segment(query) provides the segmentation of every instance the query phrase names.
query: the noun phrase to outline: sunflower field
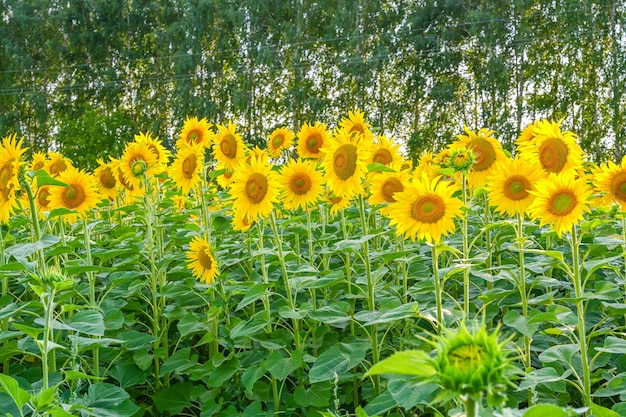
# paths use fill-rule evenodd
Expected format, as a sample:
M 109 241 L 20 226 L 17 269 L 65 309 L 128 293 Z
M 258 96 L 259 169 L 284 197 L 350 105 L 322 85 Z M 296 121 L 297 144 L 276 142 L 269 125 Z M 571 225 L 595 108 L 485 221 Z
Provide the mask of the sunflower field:
M 561 122 L 540 119 L 528 125 L 517 138 L 514 155 L 506 152 L 492 129 L 464 130 L 444 150 L 424 153 L 414 165 L 402 156 L 400 146 L 368 123 L 363 112 L 354 109 L 335 126 L 319 121 L 303 124 L 298 132 L 280 127 L 267 136 L 264 149 L 248 147 L 234 123 L 214 124 L 196 117 L 187 118 L 172 152 L 150 133 L 138 133 L 121 154 L 88 172 L 57 152 L 32 153 L 15 134 L 5 135 L 0 145 L 0 370 L 0 416 L 135 416 L 508 416 L 626 416 L 626 159 L 597 165 L 588 161 L 574 132 L 562 129 Z

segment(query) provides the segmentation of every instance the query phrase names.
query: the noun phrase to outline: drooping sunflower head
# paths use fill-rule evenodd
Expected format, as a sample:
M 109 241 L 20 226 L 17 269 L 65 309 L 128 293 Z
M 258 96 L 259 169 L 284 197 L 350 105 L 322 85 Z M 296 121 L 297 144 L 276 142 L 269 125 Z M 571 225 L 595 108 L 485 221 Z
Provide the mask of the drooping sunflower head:
M 577 143 L 577 137 L 572 131 L 561 131 L 561 121 L 557 122 L 545 121 L 540 121 L 534 129 L 535 135 L 533 140 L 524 144 L 519 147 L 520 153 L 524 158 L 536 160 L 545 173 L 545 175 L 572 172 L 579 170 L 582 166 L 583 153 L 582 149 Z
M 23 139 L 17 140 L 17 135 L 13 134 L 3 138 L 0 145 L 0 223 L 8 223 L 10 216 L 17 204 L 17 191 L 21 189 L 20 181 L 21 169 L 24 164 L 21 159 L 27 148 L 22 147 Z
M 322 173 L 318 170 L 316 161 L 299 159 L 301 160 L 290 160 L 287 164 L 282 166 L 278 179 L 280 187 L 280 195 L 284 208 L 289 210 L 304 209 L 308 206 L 314 205 L 322 195 L 324 191 Z
M 58 177 L 59 181 L 63 182 L 68 186 L 51 186 L 49 190 L 48 201 L 48 206 L 50 209 L 61 208 L 72 210 L 77 213 L 66 214 L 65 218 L 68 223 L 74 223 L 78 214 L 85 219 L 92 210 L 101 201 L 102 197 L 98 192 L 95 184 L 95 180 L 90 174 L 72 167 L 62 172 Z
M 45 168 L 46 160 L 47 162 L 47 157 L 46 153 L 42 152 L 33 152 L 31 161 L 30 166 L 30 170 L 34 172 Z
M 163 145 L 161 140 L 156 137 L 153 137 L 151 133 L 149 132 L 144 133 L 140 131 L 140 134 L 134 136 L 135 141 L 145 143 L 156 158 L 155 173 L 159 173 L 163 171 L 164 167 L 168 164 L 171 156 L 171 152 Z
M 625 155 L 619 165 L 611 161 L 607 164 L 596 170 L 593 180 L 597 190 L 601 195 L 600 200 L 601 204 L 608 206 L 614 204 L 619 204 L 621 212 L 626 212 L 626 157 Z
M 127 143 L 120 161 L 119 167 L 124 176 L 124 180 L 135 188 L 140 189 L 144 188 L 144 180 L 149 181 L 156 173 L 161 172 L 157 162 L 157 157 L 150 147 L 148 143 L 135 141 Z
M 170 169 L 171 176 L 178 188 L 182 189 L 183 194 L 188 194 L 194 187 L 200 183 L 204 170 L 204 147 L 197 145 L 190 145 L 183 148 L 178 151 Z
M 400 145 L 394 143 L 392 139 L 388 139 L 385 135 L 378 135 L 374 144 L 371 150 L 371 160 L 367 163 L 378 163 L 399 171 L 403 162 L 403 158 L 400 152 Z
M 323 156 L 321 149 L 329 139 L 331 133 L 328 130 L 327 124 L 316 122 L 315 124 L 311 125 L 305 122 L 297 134 L 298 141 L 297 150 L 299 157 L 306 158 L 321 159 Z
M 486 397 L 491 405 L 499 405 L 505 398 L 505 393 L 511 385 L 510 377 L 516 372 L 510 358 L 510 354 L 505 347 L 506 342 L 499 343 L 499 328 L 489 334 L 484 325 L 472 327 L 471 332 L 463 322 L 456 330 L 448 329 L 436 339 L 436 356 L 434 361 L 437 372 L 438 382 L 443 388 L 459 395 L 474 397 L 475 399 Z
M 44 169 L 53 177 L 57 178 L 60 174 L 60 173 L 73 166 L 70 160 L 61 154 L 56 152 L 50 151 L 48 154 L 48 159 L 44 165 Z
M 214 282 L 216 277 L 219 275 L 219 268 L 210 245 L 205 239 L 195 236 L 189 244 L 189 248 L 186 254 L 188 265 L 191 270 L 194 277 L 205 283 L 210 284 Z
M 340 128 L 346 130 L 348 134 L 360 140 L 364 140 L 371 143 L 373 136 L 371 129 L 372 125 L 366 122 L 364 112 L 357 108 L 355 111 L 348 111 L 348 117 L 344 117 L 339 124 Z
M 466 125 L 465 130 L 466 134 L 457 136 L 458 140 L 449 147 L 451 151 L 461 148 L 466 148 L 471 150 L 475 155 L 475 161 L 472 166 L 468 179 L 468 184 L 472 187 L 480 187 L 485 185 L 487 178 L 495 167 L 497 162 L 507 159 L 501 144 L 493 135 L 495 132 L 486 128 L 482 128 L 477 132 L 473 132 Z
M 268 138 L 267 149 L 269 153 L 272 157 L 279 157 L 283 150 L 288 150 L 292 145 L 295 137 L 295 133 L 291 130 L 284 127 L 281 127 L 276 129 L 272 132 Z
M 405 187 L 410 181 L 410 174 L 406 171 L 401 171 L 399 172 L 383 172 L 378 175 L 371 177 L 371 181 L 369 185 L 370 193 L 371 193 L 368 202 L 372 205 L 376 205 L 381 204 L 386 206 L 381 209 L 382 215 L 387 215 L 389 211 L 389 204 L 396 202 L 395 194 L 404 191 Z
M 458 189 L 445 181 L 441 181 L 439 176 L 432 180 L 425 175 L 419 180 L 414 179 L 412 183 L 407 185 L 403 191 L 393 194 L 396 201 L 389 206 L 390 225 L 395 225 L 397 234 L 413 240 L 424 240 L 436 244 L 440 242 L 442 237 L 455 230 L 455 219 L 462 215 L 462 201 L 452 195 Z
M 217 124 L 218 133 L 215 136 L 213 147 L 213 152 L 215 159 L 223 164 L 226 169 L 233 170 L 246 155 L 246 149 L 242 137 L 236 130 L 236 125 L 230 121 L 225 125 Z
M 528 214 L 528 209 L 535 197 L 530 193 L 534 188 L 535 184 L 543 178 L 543 174 L 537 163 L 531 160 L 525 160 L 519 157 L 512 160 L 507 159 L 499 162 L 492 174 L 488 179 L 488 183 L 486 187 L 489 194 L 489 201 L 490 205 L 495 207 L 498 212 L 511 216 Z
M 327 184 L 336 194 L 343 196 L 352 197 L 364 193 L 363 182 L 367 173 L 367 164 L 371 157 L 371 148 L 365 143 L 361 141 L 356 142 L 352 140 L 352 135 L 345 129 L 335 130 L 335 134 L 329 139 L 327 145 L 321 150 L 324 154 L 324 158 L 322 162 L 322 166 Z
M 543 179 L 536 184 L 535 190 L 528 191 L 536 197 L 528 208 L 532 219 L 540 219 L 540 226 L 549 225 L 554 229 L 559 236 L 573 228 L 583 217 L 584 213 L 590 211 L 588 199 L 592 193 L 591 189 L 583 178 L 577 178 L 571 173 L 558 174 L 551 174 L 547 179 Z
M 196 117 L 187 117 L 184 122 L 182 130 L 176 143 L 176 148 L 179 150 L 187 146 L 194 145 L 199 145 L 205 148 L 209 148 L 211 146 L 214 136 L 212 131 L 210 130 L 212 125 L 208 122 L 206 118 L 199 119 Z
M 277 175 L 272 169 L 271 165 L 255 159 L 251 159 L 250 164 L 244 163 L 239 164 L 234 172 L 230 192 L 233 199 L 234 199 L 233 206 L 243 214 L 246 214 L 249 220 L 254 221 L 266 217 L 271 214 L 274 205 L 278 199 L 278 184 Z
M 104 197 L 112 201 L 117 197 L 119 182 L 115 173 L 115 166 L 112 162 L 106 163 L 102 159 L 98 159 L 98 167 L 94 171 L 94 175 L 99 192 Z

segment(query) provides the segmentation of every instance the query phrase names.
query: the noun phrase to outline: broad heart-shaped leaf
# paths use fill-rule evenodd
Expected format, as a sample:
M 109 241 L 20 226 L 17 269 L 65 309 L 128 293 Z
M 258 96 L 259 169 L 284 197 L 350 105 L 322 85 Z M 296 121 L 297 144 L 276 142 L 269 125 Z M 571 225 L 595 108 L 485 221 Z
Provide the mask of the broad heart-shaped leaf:
M 294 392 L 294 398 L 299 405 L 305 407 L 313 406 L 314 407 L 326 407 L 329 405 L 331 394 L 330 382 L 325 382 L 323 383 L 317 383 L 312 385 L 311 388 L 307 389 L 303 387 L 297 387 Z
M 11 246 L 5 249 L 5 253 L 14 257 L 18 261 L 27 266 L 31 263 L 26 258 L 41 249 L 44 249 L 53 245 L 59 242 L 60 238 L 54 235 L 45 234 L 38 241 L 30 243 L 22 243 Z
M 612 336 L 605 337 L 604 346 L 600 348 L 600 347 L 595 348 L 596 350 L 601 352 L 621 354 L 626 354 L 626 340 Z
M 503 322 L 525 336 L 530 337 L 537 331 L 540 325 L 539 323 L 530 323 L 527 317 L 522 316 L 518 311 L 514 310 L 510 310 L 505 314 L 503 318 Z
M 107 383 L 97 383 L 89 387 L 87 394 L 84 398 L 75 401 L 79 404 L 81 404 L 87 409 L 81 408 L 80 410 L 81 416 L 100 417 L 129 417 L 135 414 L 139 409 L 129 398 L 128 393 L 121 388 Z
M 539 369 L 529 373 L 524 378 L 519 385 L 518 391 L 527 389 L 533 387 L 533 388 L 540 384 L 543 384 L 558 392 L 565 392 L 565 379 L 572 373 L 570 369 L 562 373 L 558 373 L 553 367 L 547 367 L 545 368 Z
M 336 375 L 340 375 L 359 365 L 364 358 L 368 350 L 371 348 L 368 343 L 360 343 L 356 342 L 352 344 L 340 343 L 323 352 L 315 361 L 309 373 L 309 378 L 311 383 L 333 380 Z
M 163 412 L 167 412 L 171 415 L 180 415 L 184 409 L 192 405 L 190 397 L 193 388 L 193 384 L 190 382 L 181 382 L 160 391 L 152 398 L 156 406 L 157 410 L 163 414 Z
M 594 397 L 607 397 L 619 395 L 622 399 L 626 399 L 626 371 L 613 377 L 608 383 L 605 387 L 599 389 L 594 392 Z
M 415 381 L 415 378 L 408 379 L 406 378 L 395 378 L 389 382 L 388 389 L 399 406 L 407 410 L 410 410 L 420 403 L 425 401 L 429 403 L 428 399 L 434 399 L 433 393 L 440 388 L 434 384 L 422 383 L 419 381 Z
M 82 333 L 94 336 L 103 336 L 105 328 L 104 323 L 104 318 L 101 312 L 94 310 L 81 310 L 74 315 L 69 325 L 76 330 Z
M 436 371 L 432 364 L 432 360 L 428 354 L 422 351 L 414 350 L 408 350 L 395 353 L 391 356 L 379 362 L 370 368 L 365 376 L 380 374 L 392 374 L 411 375 L 421 377 L 426 379 L 434 375 Z
M 145 383 L 147 379 L 147 373 L 139 368 L 135 365 L 131 363 L 119 363 L 114 365 L 109 374 L 113 379 L 115 379 L 122 388 L 125 388 L 137 385 L 141 385 Z
M 599 405 L 595 404 L 592 403 L 590 407 L 593 415 L 595 417 L 620 417 L 620 414 L 612 410 Z
M 570 411 L 565 410 L 557 405 L 549 404 L 539 404 L 531 407 L 525 411 L 522 417 L 567 417 L 576 416 L 577 413 Z
M 383 392 L 383 393 L 376 397 L 365 406 L 364 411 L 370 416 L 381 415 L 384 413 L 397 406 L 396 400 L 392 396 L 388 390 Z
M 21 409 L 28 403 L 30 399 L 30 395 L 27 391 L 20 387 L 17 381 L 8 375 L 0 374 L 0 386 L 4 392 L 10 396 L 17 407 Z
M 46 185 L 68 187 L 68 184 L 58 180 L 51 176 L 46 170 L 41 169 L 34 172 L 33 176 L 36 181 L 37 187 L 40 187 Z
M 286 358 L 279 352 L 273 352 L 266 358 L 264 366 L 274 378 L 281 381 L 285 379 L 302 364 L 302 353 L 298 351 L 294 351 L 291 357 Z
M 539 355 L 539 359 L 544 363 L 551 363 L 555 362 L 565 366 L 566 367 L 572 367 L 572 359 L 575 354 L 579 352 L 579 346 L 576 344 L 563 344 L 553 346 L 547 349 Z

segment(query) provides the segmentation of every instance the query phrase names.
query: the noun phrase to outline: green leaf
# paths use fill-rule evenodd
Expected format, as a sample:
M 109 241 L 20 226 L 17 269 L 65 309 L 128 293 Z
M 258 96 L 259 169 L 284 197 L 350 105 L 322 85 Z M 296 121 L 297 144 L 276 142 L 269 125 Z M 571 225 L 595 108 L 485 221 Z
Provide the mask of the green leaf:
M 503 322 L 525 336 L 532 337 L 538 329 L 540 325 L 539 323 L 530 323 L 528 318 L 521 315 L 518 311 L 514 310 L 509 310 L 503 317 Z
M 30 401 L 31 397 L 29 393 L 25 389 L 21 388 L 16 380 L 9 376 L 4 374 L 0 374 L 0 386 L 4 392 L 10 396 L 17 407 L 21 409 Z
M 345 301 L 338 301 L 328 305 L 327 305 L 309 313 L 310 318 L 321 323 L 330 324 L 339 327 L 346 327 L 351 319 L 349 312 L 351 307 L 349 303 Z
M 302 360 L 302 353 L 298 351 L 294 351 L 291 357 L 286 358 L 279 352 L 273 352 L 266 358 L 264 366 L 274 378 L 281 381 L 287 378 L 290 374 L 301 366 Z
M 175 371 L 180 374 L 197 364 L 197 355 L 193 354 L 190 358 L 191 348 L 184 348 L 175 352 L 169 357 L 165 360 L 161 367 L 160 374 L 159 376 L 163 377 L 170 372 Z
M 257 366 L 252 367 L 248 367 L 244 372 L 241 377 L 246 392 L 251 392 L 253 387 L 254 383 L 258 381 L 266 372 L 264 368 Z
M 539 355 L 539 359 L 544 363 L 551 363 L 555 362 L 567 367 L 571 366 L 573 356 L 579 352 L 579 346 L 576 344 L 563 344 L 552 346 L 547 349 Z
M 72 370 L 65 370 L 64 372 L 63 370 L 64 380 L 66 381 L 70 381 L 82 379 L 89 380 L 96 380 L 101 379 L 103 378 L 94 377 L 96 376 L 85 374 L 84 372 Z
M 539 404 L 531 407 L 526 410 L 522 416 L 523 417 L 565 417 L 574 416 L 577 414 L 565 410 L 557 405 L 549 404 Z
M 81 409 L 80 411 L 83 416 L 104 417 L 129 417 L 135 414 L 140 409 L 129 400 L 129 395 L 122 388 L 106 383 L 98 383 L 90 386 L 85 397 L 75 401 L 85 406 L 87 410 Z
M 365 357 L 367 351 L 364 344 L 358 343 L 350 344 L 340 343 L 325 351 L 316 359 L 309 373 L 309 378 L 311 383 L 333 380 L 337 374 L 339 376 L 344 373 L 359 365 Z
M 41 169 L 34 172 L 33 177 L 36 181 L 37 187 L 47 186 L 58 186 L 67 187 L 69 185 L 51 176 L 46 170 Z
M 125 342 L 124 347 L 129 350 L 147 349 L 151 348 L 151 345 L 157 338 L 151 335 L 133 330 L 129 330 L 121 333 L 117 335 L 117 338 Z
M 555 368 L 549 367 L 545 368 L 539 369 L 531 372 L 526 375 L 519 385 L 518 390 L 523 390 L 535 387 L 540 384 L 543 384 L 558 392 L 565 392 L 565 379 L 572 373 L 570 369 L 562 373 L 557 372 Z
M 381 163 L 375 162 L 371 163 L 370 162 L 367 166 L 368 172 L 397 172 L 394 169 L 387 166 Z
M 255 283 L 247 290 L 246 294 L 238 304 L 235 311 L 238 311 L 250 304 L 256 301 L 262 299 L 267 289 L 271 287 L 271 284 L 259 283 Z
M 117 363 L 111 370 L 109 373 L 110 376 L 117 381 L 121 388 L 125 388 L 134 386 L 138 385 L 142 385 L 146 382 L 147 378 L 147 373 L 135 365 L 133 364 L 121 363 Z
M 166 412 L 172 415 L 180 415 L 184 409 L 192 406 L 190 395 L 194 385 L 190 382 L 180 382 L 169 388 L 166 388 L 158 392 L 153 398 L 157 410 L 162 414 Z
M 391 409 L 397 406 L 396 400 L 392 397 L 391 392 L 387 390 L 375 398 L 366 405 L 364 409 L 367 414 L 372 416 L 377 415 L 381 415 L 385 413 Z
M 103 336 L 105 331 L 104 318 L 101 312 L 94 310 L 81 310 L 76 313 L 69 324 L 70 326 L 79 332 L 94 336 Z
M 384 374 L 397 374 L 418 376 L 424 378 L 429 378 L 437 372 L 432 363 L 432 359 L 428 354 L 423 351 L 411 350 L 396 352 L 396 353 L 372 366 L 368 372 L 364 376 Z
M 39 241 L 31 243 L 22 243 L 14 245 L 5 249 L 5 253 L 14 257 L 18 261 L 25 265 L 29 265 L 28 257 L 39 250 L 49 247 L 59 242 L 60 238 L 54 235 L 44 234 Z
M 595 391 L 593 395 L 596 397 L 602 397 L 619 396 L 626 395 L 626 372 L 617 375 L 612 378 L 608 382 L 606 386 Z
M 266 313 L 263 311 L 258 313 L 253 316 L 248 320 L 244 320 L 240 322 L 231 329 L 230 334 L 231 339 L 237 339 L 248 338 L 260 332 L 267 327 L 268 322 L 266 317 Z
M 604 407 L 600 405 L 592 403 L 590 407 L 594 417 L 620 417 L 620 414 L 610 409 Z
M 609 353 L 626 354 L 626 340 L 612 336 L 607 336 L 604 341 L 604 346 L 595 348 L 597 351 Z
M 300 406 L 305 407 L 311 406 L 320 408 L 329 406 L 331 394 L 330 383 L 319 383 L 311 385 L 311 388 L 297 387 L 294 392 L 294 399 Z
M 410 302 L 386 311 L 369 311 L 365 310 L 359 312 L 354 315 L 354 318 L 359 321 L 364 322 L 364 325 L 368 326 L 376 324 L 388 323 L 397 321 L 412 317 L 416 317 L 419 313 L 418 304 L 417 302 Z

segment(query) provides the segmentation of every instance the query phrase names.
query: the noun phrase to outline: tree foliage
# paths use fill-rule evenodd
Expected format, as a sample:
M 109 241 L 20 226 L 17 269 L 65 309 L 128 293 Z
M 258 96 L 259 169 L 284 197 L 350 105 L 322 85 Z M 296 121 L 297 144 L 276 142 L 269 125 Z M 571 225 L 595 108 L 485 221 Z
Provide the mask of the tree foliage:
M 298 129 L 302 123 L 320 120 L 333 125 L 350 109 L 363 109 L 371 123 L 404 144 L 413 158 L 425 149 L 440 149 L 467 125 L 474 130 L 485 126 L 496 131 L 500 140 L 510 149 L 521 129 L 534 118 L 564 119 L 564 126 L 578 133 L 583 147 L 596 160 L 621 158 L 625 146 L 623 94 L 626 70 L 624 25 L 626 6 L 605 0 L 512 1 L 482 0 L 447 1 L 443 0 L 273 0 L 260 2 L 245 0 L 130 0 L 118 3 L 105 0 L 32 1 L 4 0 L 0 3 L 0 132 L 23 134 L 32 150 L 54 149 L 75 152 L 89 164 L 122 145 L 140 131 L 150 131 L 172 147 L 185 116 L 207 117 L 213 123 L 236 121 L 249 143 L 261 143 L 277 125 Z

